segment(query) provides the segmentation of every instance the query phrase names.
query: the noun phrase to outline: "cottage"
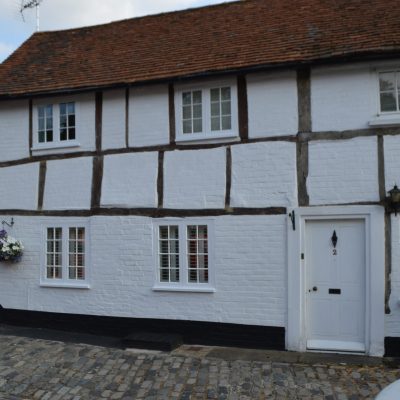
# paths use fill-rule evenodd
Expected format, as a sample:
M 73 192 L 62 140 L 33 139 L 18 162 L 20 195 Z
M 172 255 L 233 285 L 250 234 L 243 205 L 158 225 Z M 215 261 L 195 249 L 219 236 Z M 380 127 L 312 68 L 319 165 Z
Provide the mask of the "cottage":
M 34 34 L 0 66 L 0 219 L 8 233 L 23 242 L 25 249 L 20 263 L 0 262 L 0 302 L 3 321 L 75 330 L 120 334 L 139 330 L 181 333 L 187 343 L 223 344 L 280 349 L 354 352 L 377 356 L 400 353 L 400 217 L 392 213 L 394 205 L 387 201 L 388 191 L 400 182 L 400 59 L 399 8 L 396 0 L 296 0 L 248 0 L 133 19 L 92 27 Z

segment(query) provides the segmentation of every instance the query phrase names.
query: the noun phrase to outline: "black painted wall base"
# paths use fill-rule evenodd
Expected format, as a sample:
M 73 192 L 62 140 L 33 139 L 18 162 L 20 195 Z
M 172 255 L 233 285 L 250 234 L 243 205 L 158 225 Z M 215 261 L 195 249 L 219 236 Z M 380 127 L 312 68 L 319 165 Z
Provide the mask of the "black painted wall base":
M 0 308 L 0 322 L 11 325 L 59 330 L 122 338 L 128 335 L 138 332 L 149 332 L 181 335 L 184 343 L 220 346 L 227 346 L 281 350 L 285 350 L 285 327 L 274 327 L 208 322 L 175 320 L 145 319 L 85 315 L 42 312 L 10 309 Z
M 385 356 L 388 357 L 400 357 L 400 337 L 385 337 Z

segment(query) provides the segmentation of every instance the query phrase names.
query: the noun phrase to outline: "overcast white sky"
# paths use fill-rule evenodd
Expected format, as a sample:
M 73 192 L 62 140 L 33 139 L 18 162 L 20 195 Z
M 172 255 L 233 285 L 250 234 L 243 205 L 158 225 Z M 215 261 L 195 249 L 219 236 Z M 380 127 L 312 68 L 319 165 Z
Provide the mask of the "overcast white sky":
M 42 0 L 40 11 L 40 30 L 56 30 L 97 24 L 144 15 L 212 4 L 221 3 L 228 0 Z M 0 63 L 36 30 L 35 10 L 28 10 L 24 12 L 25 23 L 19 12 L 22 0 L 0 0 Z

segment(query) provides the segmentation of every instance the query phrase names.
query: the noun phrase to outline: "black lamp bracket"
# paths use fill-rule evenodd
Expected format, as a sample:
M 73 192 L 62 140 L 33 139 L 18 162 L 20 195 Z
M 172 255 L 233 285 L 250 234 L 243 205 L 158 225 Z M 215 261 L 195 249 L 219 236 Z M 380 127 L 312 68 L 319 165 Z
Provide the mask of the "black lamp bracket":
M 14 221 L 13 217 L 12 217 L 10 222 L 8 222 L 4 220 L 3 219 L 2 223 L 3 229 L 5 224 L 6 225 L 11 228 L 12 228 L 15 222 Z

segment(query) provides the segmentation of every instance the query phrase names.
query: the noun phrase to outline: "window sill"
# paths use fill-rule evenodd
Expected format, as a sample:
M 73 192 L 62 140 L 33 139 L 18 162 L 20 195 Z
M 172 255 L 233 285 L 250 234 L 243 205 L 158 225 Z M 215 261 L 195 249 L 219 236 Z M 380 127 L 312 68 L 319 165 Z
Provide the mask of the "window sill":
M 33 151 L 49 150 L 54 149 L 70 148 L 75 147 L 80 147 L 80 143 L 76 141 L 70 141 L 63 143 L 64 142 L 59 142 L 40 144 L 36 144 L 30 149 Z
M 176 143 L 180 143 L 183 144 L 187 143 L 194 144 L 192 143 L 210 142 L 214 142 L 216 143 L 229 140 L 230 141 L 233 139 L 239 139 L 238 133 L 230 131 L 229 132 L 223 133 L 214 134 L 210 133 L 192 134 L 178 134 L 176 138 Z
M 151 289 L 154 291 L 178 292 L 186 292 L 207 293 L 213 293 L 216 291 L 215 288 L 210 287 L 178 286 L 164 286 L 156 285 Z
M 79 284 L 73 284 L 58 282 L 60 283 L 41 282 L 40 285 L 40 287 L 49 288 L 55 288 L 74 289 L 90 289 L 90 285 L 88 284 L 83 283 Z
M 400 124 L 400 115 L 390 115 L 384 116 L 382 115 L 377 117 L 370 121 L 369 122 L 369 126 L 374 127 L 384 127 L 399 126 Z

